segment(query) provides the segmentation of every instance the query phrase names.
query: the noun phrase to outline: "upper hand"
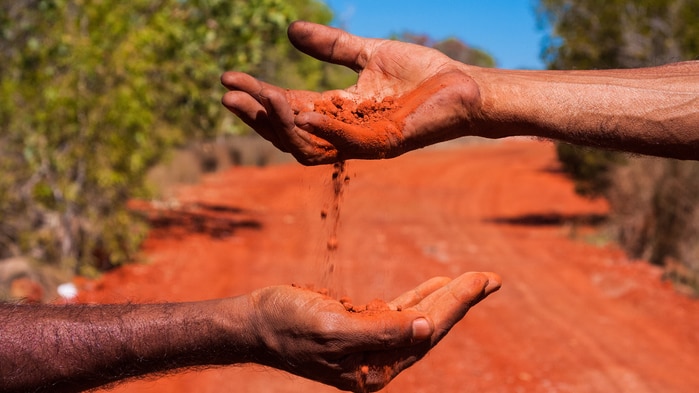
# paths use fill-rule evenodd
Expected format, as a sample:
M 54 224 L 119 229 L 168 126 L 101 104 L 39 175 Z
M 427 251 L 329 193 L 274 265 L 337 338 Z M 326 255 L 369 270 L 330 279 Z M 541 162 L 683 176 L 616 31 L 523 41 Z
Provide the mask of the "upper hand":
M 356 84 L 344 90 L 327 91 L 322 93 L 283 89 L 238 72 L 228 72 L 222 75 L 222 82 L 230 91 L 221 99 L 225 106 L 278 148 L 292 154 L 299 162 L 309 165 L 330 163 L 345 159 L 358 158 L 370 159 L 393 157 L 413 149 L 475 132 L 471 129 L 478 116 L 480 97 L 478 87 L 466 73 L 463 65 L 432 49 L 402 42 L 356 37 L 341 30 L 306 22 L 295 22 L 289 28 L 289 38 L 298 49 L 321 60 L 346 66 L 358 72 L 358 79 Z M 340 121 L 320 108 L 332 108 L 343 99 L 343 106 L 355 106 L 366 101 L 380 101 L 389 96 L 393 101 L 393 107 L 368 122 L 358 124 L 346 118 Z
M 387 309 L 364 312 L 350 312 L 338 301 L 310 290 L 287 286 L 270 287 L 253 292 L 251 296 L 255 314 L 254 324 L 258 342 L 263 344 L 256 352 L 263 353 L 256 361 L 345 390 L 358 391 L 373 391 L 381 389 L 397 375 L 420 359 L 447 334 L 454 324 L 462 318 L 470 308 L 500 287 L 500 278 L 492 273 L 467 273 L 453 280 L 441 277 L 431 279 L 389 303 Z

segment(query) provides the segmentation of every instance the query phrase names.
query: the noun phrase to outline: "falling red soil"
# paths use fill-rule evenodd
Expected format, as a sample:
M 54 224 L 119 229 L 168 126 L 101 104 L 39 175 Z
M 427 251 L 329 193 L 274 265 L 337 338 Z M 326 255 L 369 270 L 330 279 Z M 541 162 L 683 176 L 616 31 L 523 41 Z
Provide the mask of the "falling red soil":
M 388 385 L 384 392 L 695 392 L 699 384 L 699 302 L 677 292 L 661 278 L 661 270 L 646 263 L 630 260 L 613 245 L 600 246 L 591 241 L 596 233 L 586 226 L 607 214 L 604 201 L 588 201 L 575 195 L 571 183 L 559 172 L 551 143 L 517 140 L 483 145 L 460 145 L 427 149 L 384 161 L 349 161 L 347 171 L 352 180 L 345 187 L 332 257 L 328 258 L 328 220 L 321 217 L 333 200 L 332 167 L 309 167 L 293 164 L 263 168 L 236 168 L 208 177 L 202 184 L 182 189 L 178 203 L 154 215 L 155 225 L 143 247 L 142 262 L 111 271 L 96 281 L 79 281 L 81 301 L 98 302 L 188 301 L 239 295 L 267 285 L 299 283 L 333 288 L 337 293 L 350 295 L 356 304 L 370 303 L 373 298 L 390 299 L 434 276 L 455 276 L 467 271 L 495 271 L 503 277 L 502 289 L 474 308 L 431 353 Z M 251 365 L 189 371 L 163 378 L 121 384 L 109 392 L 332 392 L 336 389 L 263 367 Z M 329 258 L 335 267 L 328 275 Z

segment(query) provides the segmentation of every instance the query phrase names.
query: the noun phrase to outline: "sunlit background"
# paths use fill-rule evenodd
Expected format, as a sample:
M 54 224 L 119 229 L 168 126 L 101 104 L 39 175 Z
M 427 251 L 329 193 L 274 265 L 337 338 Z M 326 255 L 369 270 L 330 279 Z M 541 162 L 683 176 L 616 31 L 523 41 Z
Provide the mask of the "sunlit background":
M 416 34 L 425 34 L 436 40 L 440 40 L 455 37 L 473 47 L 488 51 L 495 59 L 499 68 L 511 69 L 542 69 L 544 65 L 540 58 L 543 31 L 538 27 L 535 9 L 537 3 L 529 0 L 507 0 L 485 1 L 470 0 L 460 1 L 398 1 L 346 0 L 326 0 L 336 17 L 333 25 L 343 28 L 354 34 L 370 37 L 384 38 L 407 31 Z

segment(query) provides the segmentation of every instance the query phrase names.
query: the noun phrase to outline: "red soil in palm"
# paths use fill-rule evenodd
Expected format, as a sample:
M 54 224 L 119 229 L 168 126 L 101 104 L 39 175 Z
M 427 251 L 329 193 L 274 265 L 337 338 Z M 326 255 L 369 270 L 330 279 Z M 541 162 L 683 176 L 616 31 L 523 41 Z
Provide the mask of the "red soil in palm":
M 558 172 L 553 147 L 546 142 L 510 141 L 485 145 L 457 145 L 414 152 L 389 161 L 350 161 L 349 171 L 352 181 L 345 188 L 337 234 L 338 247 L 333 250 L 334 271 L 326 278 L 328 222 L 318 214 L 333 201 L 332 167 L 309 167 L 293 164 L 263 168 L 234 168 L 207 178 L 202 184 L 182 189 L 176 210 L 163 210 L 143 248 L 141 264 L 126 266 L 105 274 L 100 280 L 81 282 L 81 300 L 91 302 L 187 301 L 238 295 L 262 286 L 298 283 L 329 287 L 363 305 L 376 298 L 390 299 L 433 276 L 455 276 L 467 271 L 495 271 L 503 277 L 503 288 L 473 309 L 428 356 L 396 378 L 384 392 L 694 392 L 699 384 L 699 302 L 681 295 L 661 279 L 661 271 L 645 263 L 630 260 L 612 245 L 598 246 L 586 239 L 596 233 L 585 225 L 607 213 L 604 201 L 589 201 L 574 195 L 571 183 Z M 336 389 L 258 366 L 238 366 L 186 372 L 148 381 L 137 381 L 120 385 L 109 392 L 332 392 Z

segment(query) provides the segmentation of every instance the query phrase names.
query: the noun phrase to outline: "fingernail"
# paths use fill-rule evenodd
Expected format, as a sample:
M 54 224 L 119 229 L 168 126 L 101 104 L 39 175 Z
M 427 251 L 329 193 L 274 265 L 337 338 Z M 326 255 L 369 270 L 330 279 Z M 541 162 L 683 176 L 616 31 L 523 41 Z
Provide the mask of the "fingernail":
M 299 123 L 298 121 L 295 125 L 299 128 L 303 130 L 308 132 L 312 132 L 313 130 L 313 126 L 306 122 Z
M 488 295 L 498 290 L 501 286 L 501 280 L 497 279 L 490 278 L 485 288 L 485 292 L 487 296 Z
M 429 322 L 424 318 L 419 318 L 412 321 L 412 326 L 413 340 L 418 341 L 422 341 L 428 338 L 432 335 L 432 328 Z

